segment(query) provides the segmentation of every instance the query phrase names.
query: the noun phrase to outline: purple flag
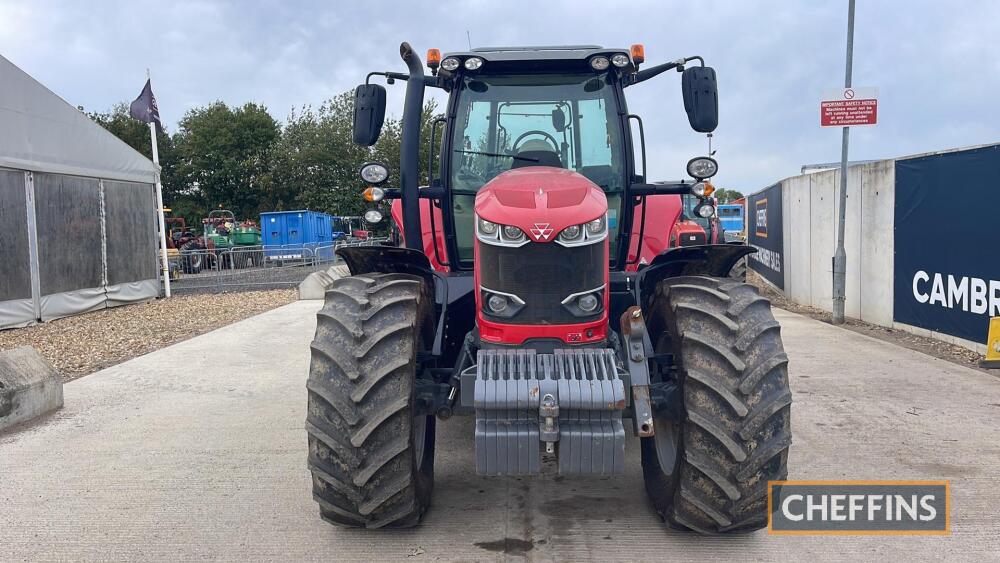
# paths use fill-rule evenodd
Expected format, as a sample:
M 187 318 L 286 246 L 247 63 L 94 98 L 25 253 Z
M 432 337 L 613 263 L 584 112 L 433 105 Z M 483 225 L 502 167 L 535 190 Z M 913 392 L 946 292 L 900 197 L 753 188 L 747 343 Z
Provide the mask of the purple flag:
M 140 94 L 130 105 L 130 116 L 146 123 L 156 123 L 158 130 L 162 130 L 158 108 L 156 100 L 151 90 L 151 84 L 148 78 L 144 87 Z

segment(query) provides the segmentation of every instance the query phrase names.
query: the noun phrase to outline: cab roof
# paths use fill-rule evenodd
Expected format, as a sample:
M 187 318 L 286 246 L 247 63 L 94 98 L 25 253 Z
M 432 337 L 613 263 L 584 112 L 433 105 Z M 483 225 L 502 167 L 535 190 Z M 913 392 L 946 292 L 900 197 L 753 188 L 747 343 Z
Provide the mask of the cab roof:
M 596 45 L 569 45 L 563 46 L 486 47 L 476 48 L 467 51 L 453 52 L 444 54 L 442 60 L 449 58 L 456 58 L 463 61 L 471 57 L 483 58 L 484 66 L 475 72 L 483 74 L 502 74 L 522 72 L 591 72 L 588 60 L 597 55 L 603 55 L 607 57 L 620 53 L 628 57 L 630 62 L 625 71 L 634 71 L 637 66 L 633 63 L 629 48 L 607 48 Z
M 444 57 L 454 57 L 464 59 L 473 56 L 477 56 L 488 62 L 510 62 L 540 60 L 559 60 L 576 61 L 588 59 L 592 56 L 599 54 L 607 54 L 622 53 L 629 55 L 629 48 L 605 48 L 598 45 L 568 45 L 564 46 L 532 46 L 510 47 L 484 47 L 474 48 L 468 51 L 446 53 Z

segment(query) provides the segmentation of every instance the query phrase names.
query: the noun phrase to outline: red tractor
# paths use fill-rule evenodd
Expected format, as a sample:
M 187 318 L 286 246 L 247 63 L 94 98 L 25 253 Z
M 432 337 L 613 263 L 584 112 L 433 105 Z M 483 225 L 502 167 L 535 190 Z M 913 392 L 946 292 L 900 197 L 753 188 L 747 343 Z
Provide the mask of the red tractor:
M 696 157 L 686 166 L 691 181 L 651 182 L 646 179 L 642 120 L 627 110 L 624 91 L 673 68 L 681 72 L 685 108 L 694 131 L 711 133 L 717 126 L 716 73 L 695 56 L 641 69 L 643 48 L 610 49 L 593 46 L 476 49 L 448 54 L 428 51 L 428 76 L 417 54 L 405 42 L 399 51 L 409 71 L 370 73 L 406 82 L 399 177 L 377 162 L 360 168 L 366 199 L 377 203 L 364 217 L 375 223 L 384 217 L 379 201 L 389 201 L 399 244 L 338 249 L 352 274 L 332 283 L 318 316 L 308 383 L 308 462 L 321 517 L 335 525 L 372 528 L 416 526 L 432 499 L 436 423 L 455 415 L 475 416 L 475 461 L 479 475 L 522 476 L 542 473 L 615 476 L 624 472 L 626 439 L 638 437 L 647 492 L 654 507 L 670 526 L 705 533 L 746 532 L 766 525 L 769 481 L 784 479 L 791 436 L 787 359 L 769 303 L 751 286 L 725 276 L 753 248 L 722 244 L 669 244 L 687 197 L 696 197 L 698 216 L 711 216 L 708 179 L 718 170 L 713 158 Z M 446 114 L 435 122 L 429 142 L 441 161 L 426 187 L 418 185 L 421 109 L 426 87 L 449 93 Z M 354 141 L 367 147 L 376 143 L 385 114 L 385 88 L 367 82 L 356 89 Z

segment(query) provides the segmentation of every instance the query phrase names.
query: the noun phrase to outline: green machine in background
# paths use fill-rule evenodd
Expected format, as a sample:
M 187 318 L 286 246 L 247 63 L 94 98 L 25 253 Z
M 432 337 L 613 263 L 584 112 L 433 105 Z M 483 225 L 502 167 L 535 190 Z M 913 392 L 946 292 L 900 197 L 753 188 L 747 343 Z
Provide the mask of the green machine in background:
M 263 253 L 261 245 L 261 232 L 257 224 L 250 220 L 238 222 L 231 210 L 212 210 L 208 217 L 202 220 L 203 228 L 203 235 L 192 239 L 179 248 L 184 272 L 190 274 L 198 273 L 205 268 L 243 268 L 261 265 L 263 261 Z

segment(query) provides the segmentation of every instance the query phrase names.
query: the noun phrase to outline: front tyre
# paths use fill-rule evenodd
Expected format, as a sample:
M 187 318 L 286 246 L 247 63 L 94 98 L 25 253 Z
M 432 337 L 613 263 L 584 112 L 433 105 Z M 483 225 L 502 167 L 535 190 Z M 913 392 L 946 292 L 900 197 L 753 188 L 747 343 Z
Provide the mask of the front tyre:
M 661 282 L 652 301 L 648 325 L 657 353 L 672 353 L 678 366 L 677 377 L 682 388 L 685 417 L 680 425 L 658 419 L 654 437 L 642 439 L 642 461 L 647 492 L 655 508 L 669 525 L 708 534 L 754 531 L 767 523 L 767 482 L 787 478 L 787 454 L 791 442 L 790 413 L 791 395 L 788 384 L 787 359 L 769 303 L 753 286 L 730 279 L 694 276 L 673 278 Z
M 306 424 L 309 448 L 308 465 L 312 474 L 313 494 L 323 519 L 338 526 L 375 528 L 384 527 L 409 527 L 417 524 L 430 503 L 433 480 L 435 418 L 414 413 L 417 354 L 430 335 L 433 303 L 422 278 L 399 274 L 370 274 L 338 279 L 327 290 L 323 309 L 319 310 L 308 383 L 308 411 Z

